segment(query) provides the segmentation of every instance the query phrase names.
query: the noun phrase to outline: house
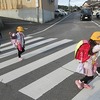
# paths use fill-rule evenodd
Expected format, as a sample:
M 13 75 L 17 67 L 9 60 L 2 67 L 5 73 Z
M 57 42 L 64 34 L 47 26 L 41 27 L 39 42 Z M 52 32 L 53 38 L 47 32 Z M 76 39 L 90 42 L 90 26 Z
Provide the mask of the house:
M 24 20 L 31 21 L 35 22 L 44 23 L 53 19 L 54 19 L 54 15 L 55 5 L 57 6 L 57 1 L 55 0 L 0 0 L 0 16 L 12 18 Z
M 88 0 L 87 2 L 86 0 L 82 6 L 83 7 L 92 7 L 94 10 L 96 6 L 98 9 L 100 6 L 100 0 Z
M 93 13 L 93 15 L 97 15 L 95 14 L 99 11 L 97 10 L 100 9 L 100 0 L 88 0 L 87 2 L 86 0 L 82 6 L 82 8 L 91 8 Z

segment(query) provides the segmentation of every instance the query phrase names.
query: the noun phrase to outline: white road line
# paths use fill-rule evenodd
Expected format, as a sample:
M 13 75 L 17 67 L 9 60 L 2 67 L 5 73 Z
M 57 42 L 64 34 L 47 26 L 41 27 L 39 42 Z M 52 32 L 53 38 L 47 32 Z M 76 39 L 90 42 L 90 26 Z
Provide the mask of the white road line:
M 44 38 L 42 37 L 38 37 L 38 38 L 28 40 L 27 39 L 26 44 L 39 40 Z M 11 44 L 10 46 L 2 48 L 1 51 L 10 50 L 8 49 L 16 48 Z
M 23 58 L 26 59 L 27 59 L 34 56 L 44 52 L 51 49 L 66 43 L 72 41 L 70 40 L 64 39 L 66 40 L 62 40 L 51 44 L 36 50 L 23 55 Z M 12 64 L 19 62 L 18 58 L 16 57 L 14 58 L 13 58 L 9 60 L 5 61 L 0 64 L 1 65 L 0 68 L 1 69 L 6 67 Z
M 76 68 L 78 64 L 79 63 L 75 60 L 73 60 L 68 63 L 59 68 L 43 77 L 30 84 L 25 87 L 24 87 L 21 89 L 19 91 L 24 94 L 36 100 L 37 99 L 47 92 L 48 91 L 55 87 L 57 85 L 64 80 L 69 76 L 73 74 L 76 70 Z M 78 99 L 80 98 L 76 99 L 74 100 L 80 100 Z
M 19 62 L 18 57 L 12 58 L 13 59 L 8 60 L 1 63 L 0 63 L 1 66 L 0 66 L 0 69 L 4 68 L 12 64 Z M 38 42 L 32 45 L 30 45 L 26 47 L 29 49 L 29 48 L 32 48 L 33 46 L 39 46 L 39 45 L 42 45 L 42 44 L 47 43 L 56 39 L 56 38 L 51 38 L 46 40 L 44 40 L 40 42 Z M 29 52 L 30 53 L 24 54 L 24 58 L 25 56 L 27 57 L 25 59 L 31 58 L 30 57 L 37 55 L 39 52 L 38 50 L 35 50 L 35 51 Z M 45 48 L 46 49 L 46 48 Z M 41 52 L 41 51 L 40 51 Z
M 17 78 L 18 78 L 30 72 L 43 66 L 49 63 L 51 63 L 51 62 L 56 60 L 74 51 L 74 49 L 76 46 L 76 44 L 72 45 L 59 51 L 57 51 L 57 52 L 42 58 L 38 60 L 24 66 L 9 72 L 0 76 L 0 79 L 3 83 L 7 83 L 16 79 Z
M 73 72 L 66 70 L 61 67 L 62 68 L 59 68 L 56 70 L 52 72 L 41 78 L 36 81 L 21 89 L 19 91 L 24 94 L 36 100 L 37 99 L 48 91 L 50 90 L 60 83 L 64 80 L 69 76 L 73 74 Z M 66 65 L 68 64 L 64 65 L 64 66 L 68 66 Z
M 25 55 L 23 55 L 23 58 L 27 59 L 38 54 L 42 53 L 46 51 L 54 48 L 61 45 L 69 42 L 73 40 L 63 39 L 65 40 L 58 41 L 56 42 L 41 48 L 31 52 Z
M 11 42 L 6 42 L 8 43 L 1 44 L 1 47 L 3 47 L 11 44 Z M 32 36 L 28 36 L 24 38 L 26 39 L 25 40 L 32 38 Z
M 93 23 L 99 27 L 100 27 L 100 25 L 94 21 L 92 21 Z
M 30 34 L 29 35 L 29 36 L 32 35 L 38 34 L 44 32 L 49 29 L 51 28 L 65 19 L 71 15 L 69 15 L 65 17 L 59 21 L 46 28 L 43 30 L 37 32 L 33 34 L 34 33 Z
M 51 41 L 55 40 L 57 38 L 50 38 L 52 39 L 48 39 L 35 43 L 25 47 L 25 50 L 27 50 L 34 47 L 38 46 Z M 0 59 L 6 57 L 17 53 L 17 52 L 16 48 L 15 50 L 8 52 L 4 54 L 2 54 L 0 55 Z
M 68 62 L 67 66 L 63 66 L 63 68 L 67 69 L 73 72 L 76 72 L 76 69 L 79 63 L 78 61 L 74 59 L 75 60 L 72 60 L 69 64 Z M 72 63 L 73 63 L 73 64 L 72 65 Z

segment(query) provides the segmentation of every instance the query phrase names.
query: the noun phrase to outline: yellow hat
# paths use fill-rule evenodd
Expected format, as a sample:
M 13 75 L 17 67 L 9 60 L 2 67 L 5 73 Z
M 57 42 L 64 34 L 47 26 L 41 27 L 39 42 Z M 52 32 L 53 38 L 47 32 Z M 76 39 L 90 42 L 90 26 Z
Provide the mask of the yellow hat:
M 100 31 L 98 31 L 94 32 L 91 36 L 90 39 L 95 40 L 100 40 Z
M 25 31 L 24 30 L 22 26 L 18 26 L 16 30 L 16 31 L 21 32 Z

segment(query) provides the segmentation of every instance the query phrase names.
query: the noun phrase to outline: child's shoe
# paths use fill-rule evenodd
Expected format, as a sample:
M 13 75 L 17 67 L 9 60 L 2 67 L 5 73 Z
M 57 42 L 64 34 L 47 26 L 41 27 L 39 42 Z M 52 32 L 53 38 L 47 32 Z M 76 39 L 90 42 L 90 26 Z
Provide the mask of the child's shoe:
M 88 89 L 92 89 L 92 86 L 89 85 L 84 83 L 84 88 Z
M 24 58 L 19 58 L 19 61 L 22 61 L 23 59 Z
M 81 80 L 76 80 L 75 83 L 79 89 L 83 89 L 83 82 L 79 81 Z

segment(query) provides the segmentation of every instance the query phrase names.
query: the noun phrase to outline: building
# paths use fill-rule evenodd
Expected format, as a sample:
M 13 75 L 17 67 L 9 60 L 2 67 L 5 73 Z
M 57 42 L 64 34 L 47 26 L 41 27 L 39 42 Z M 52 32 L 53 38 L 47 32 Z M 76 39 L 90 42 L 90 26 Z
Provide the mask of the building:
M 58 0 L 55 0 L 55 9 L 58 9 Z
M 93 15 L 97 15 L 95 14 L 99 11 L 100 7 L 100 0 L 89 0 L 85 2 L 84 3 L 82 6 L 82 8 L 91 8 L 91 9 L 93 13 Z
M 31 21 L 35 22 L 44 23 L 53 19 L 54 19 L 54 16 L 55 4 L 57 8 L 58 0 L 0 0 L 0 16 L 12 18 L 24 20 Z
M 95 9 L 95 7 L 98 8 L 100 8 L 100 0 L 89 0 L 85 2 L 84 3 L 82 6 L 83 7 L 92 7 L 92 9 Z

